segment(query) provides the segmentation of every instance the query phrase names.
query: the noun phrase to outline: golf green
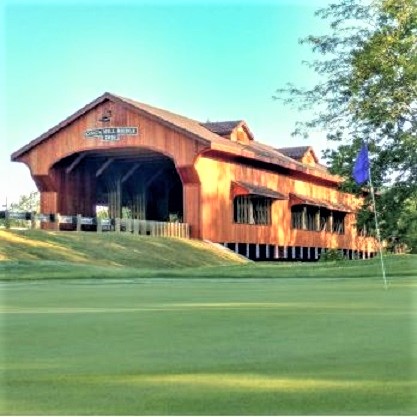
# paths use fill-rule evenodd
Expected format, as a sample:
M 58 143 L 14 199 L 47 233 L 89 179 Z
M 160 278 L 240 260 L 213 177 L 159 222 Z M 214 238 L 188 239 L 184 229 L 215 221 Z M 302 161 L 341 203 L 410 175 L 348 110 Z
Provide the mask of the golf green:
M 170 415 L 353 414 L 417 414 L 417 280 L 408 277 L 391 281 L 388 291 L 375 279 L 154 279 L 33 281 L 0 283 L 1 298 L 1 350 L 2 394 L 0 400 L 0 414 L 65 415 L 138 415 L 145 414 Z

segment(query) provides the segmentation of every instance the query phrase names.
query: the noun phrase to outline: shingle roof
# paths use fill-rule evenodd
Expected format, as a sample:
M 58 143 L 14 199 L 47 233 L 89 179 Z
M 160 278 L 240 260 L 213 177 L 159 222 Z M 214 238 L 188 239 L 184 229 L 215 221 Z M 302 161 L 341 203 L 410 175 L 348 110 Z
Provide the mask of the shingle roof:
M 231 134 L 234 129 L 240 125 L 243 121 L 242 120 L 238 120 L 236 121 L 229 121 L 211 122 L 201 123 L 202 126 L 206 128 L 212 132 L 222 136 Z
M 245 190 L 246 193 L 249 194 L 258 195 L 268 197 L 274 199 L 284 200 L 288 200 L 288 196 L 284 194 L 266 187 L 252 184 L 247 182 L 241 181 L 234 181 L 233 184 L 238 186 Z M 239 193 L 235 191 L 235 195 L 239 195 Z
M 314 168 L 303 164 L 285 155 L 278 149 L 253 141 L 248 144 L 233 142 L 223 137 L 207 128 L 204 123 L 143 103 L 109 93 L 104 94 L 85 106 L 69 117 L 20 149 L 12 154 L 11 158 L 15 161 L 22 155 L 74 121 L 103 102 L 108 100 L 119 104 L 131 110 L 146 116 L 207 146 L 207 149 L 250 159 L 253 159 L 297 171 L 336 183 L 341 183 L 341 178 L 330 174 L 326 170 Z M 242 123 L 244 121 L 238 121 L 238 124 Z M 224 122 L 227 123 L 237 123 L 235 122 Z
M 299 146 L 295 147 L 291 147 L 277 148 L 278 151 L 287 156 L 293 159 L 300 161 L 305 154 L 310 148 L 310 146 Z
M 290 193 L 289 195 L 292 204 L 303 204 L 326 208 L 330 210 L 333 210 L 345 212 L 352 212 L 351 208 L 343 204 L 339 203 L 326 201 L 321 199 L 317 199 L 310 197 L 303 196 L 298 194 Z

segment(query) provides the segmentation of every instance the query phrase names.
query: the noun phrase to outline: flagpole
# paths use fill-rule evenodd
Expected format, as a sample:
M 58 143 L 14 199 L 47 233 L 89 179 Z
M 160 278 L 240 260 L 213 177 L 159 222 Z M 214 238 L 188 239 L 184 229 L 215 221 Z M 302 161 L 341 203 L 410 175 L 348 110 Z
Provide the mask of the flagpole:
M 374 189 L 372 181 L 371 169 L 371 165 L 369 163 L 368 168 L 369 183 L 373 205 L 374 211 L 375 226 L 376 228 L 377 238 L 379 245 L 380 262 L 381 264 L 382 275 L 384 283 L 384 289 L 387 290 L 388 286 L 387 282 L 386 273 L 383 257 L 382 248 L 382 244 L 379 226 L 376 205 Z M 368 146 L 368 143 L 365 144 Z

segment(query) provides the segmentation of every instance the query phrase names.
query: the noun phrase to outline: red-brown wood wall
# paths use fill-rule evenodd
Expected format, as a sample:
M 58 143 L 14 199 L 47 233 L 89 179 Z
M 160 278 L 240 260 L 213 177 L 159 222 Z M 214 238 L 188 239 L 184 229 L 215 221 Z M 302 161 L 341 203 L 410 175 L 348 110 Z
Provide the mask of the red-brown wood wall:
M 352 195 L 339 192 L 335 184 L 321 185 L 314 182 L 231 161 L 221 160 L 205 156 L 203 151 L 209 149 L 209 145 L 205 145 L 147 116 L 127 109 L 119 103 L 108 100 L 101 103 L 20 156 L 18 160 L 28 165 L 41 194 L 41 213 L 82 214 L 88 216 L 93 215 L 95 178 L 82 170 L 68 180 L 65 176 L 65 170 L 54 168 L 55 164 L 64 158 L 76 153 L 123 148 L 135 150 L 146 148 L 162 153 L 173 160 L 183 184 L 184 221 L 190 224 L 192 237 L 210 240 L 216 242 L 233 242 L 271 244 L 285 246 L 344 248 L 367 251 L 375 251 L 373 239 L 357 237 L 354 212 L 346 216 L 345 235 L 338 235 L 327 232 L 319 232 L 291 229 L 291 213 L 289 200 L 276 200 L 272 206 L 272 225 L 255 225 L 235 224 L 233 220 L 233 201 L 230 191 L 232 181 L 243 181 L 266 187 L 284 194 L 294 193 L 328 201 L 333 201 L 355 208 L 361 202 Z M 112 114 L 111 126 L 135 126 L 139 128 L 138 136 L 125 136 L 114 142 L 84 138 L 85 131 L 90 128 L 105 127 L 99 120 L 109 109 Z
M 258 186 L 263 186 L 286 195 L 293 193 L 323 201 L 339 203 L 345 206 L 355 208 L 360 205 L 360 200 L 353 195 L 338 191 L 335 187 L 319 185 L 314 182 L 298 180 L 293 177 L 245 165 L 235 162 L 201 156 L 195 165 L 201 180 L 202 238 L 218 242 L 232 242 L 270 244 L 284 246 L 319 247 L 328 248 L 344 248 L 372 252 L 376 250 L 374 240 L 358 236 L 355 226 L 355 216 L 353 212 L 346 214 L 345 225 L 345 233 L 341 235 L 325 231 L 320 232 L 294 229 L 291 228 L 291 200 L 275 200 L 272 205 L 272 225 L 266 225 L 236 224 L 233 219 L 233 199 L 231 195 L 231 185 L 233 181 L 243 181 Z

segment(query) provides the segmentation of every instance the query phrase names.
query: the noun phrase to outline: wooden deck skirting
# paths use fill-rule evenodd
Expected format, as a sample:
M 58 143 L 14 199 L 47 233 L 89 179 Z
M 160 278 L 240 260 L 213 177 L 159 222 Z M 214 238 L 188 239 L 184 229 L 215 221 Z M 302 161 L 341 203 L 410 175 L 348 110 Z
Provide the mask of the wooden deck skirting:
M 293 246 L 285 246 L 269 244 L 246 243 L 232 242 L 225 242 L 222 245 L 229 250 L 233 251 L 237 254 L 245 257 L 251 260 L 258 261 L 309 261 L 314 262 L 320 260 L 322 254 L 335 249 L 323 247 Z M 351 260 L 370 259 L 376 256 L 377 252 L 369 250 L 363 250 L 344 248 L 346 249 L 337 249 L 343 258 Z

